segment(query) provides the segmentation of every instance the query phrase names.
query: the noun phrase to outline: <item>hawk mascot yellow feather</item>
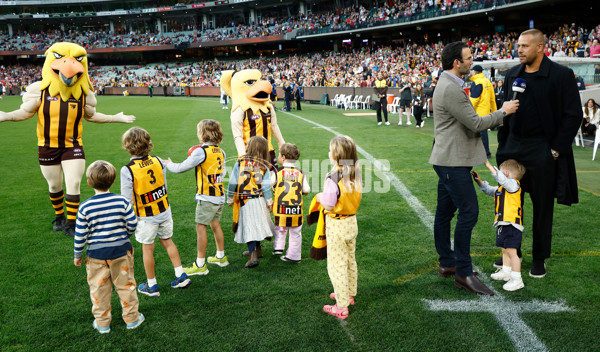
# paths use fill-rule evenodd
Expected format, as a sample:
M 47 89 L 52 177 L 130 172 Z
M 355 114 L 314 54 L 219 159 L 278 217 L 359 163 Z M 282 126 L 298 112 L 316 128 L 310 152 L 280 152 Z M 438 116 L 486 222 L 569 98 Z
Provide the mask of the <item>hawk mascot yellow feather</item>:
M 75 231 L 75 221 L 80 199 L 80 184 L 85 168 L 85 157 L 82 141 L 82 119 L 97 123 L 119 122 L 124 123 L 132 123 L 136 116 L 120 114 L 106 115 L 96 111 L 97 102 L 88 73 L 88 63 L 86 50 L 77 44 L 65 42 L 60 42 L 52 45 L 45 53 L 46 57 L 42 71 L 42 80 L 28 86 L 23 97 L 23 102 L 19 109 L 11 112 L 0 112 L 0 122 L 9 121 L 22 121 L 37 115 L 38 156 L 42 173 L 48 183 L 50 199 L 56 215 L 53 228 L 56 232 L 62 230 L 73 238 Z M 63 190 L 63 174 L 65 179 L 66 195 Z

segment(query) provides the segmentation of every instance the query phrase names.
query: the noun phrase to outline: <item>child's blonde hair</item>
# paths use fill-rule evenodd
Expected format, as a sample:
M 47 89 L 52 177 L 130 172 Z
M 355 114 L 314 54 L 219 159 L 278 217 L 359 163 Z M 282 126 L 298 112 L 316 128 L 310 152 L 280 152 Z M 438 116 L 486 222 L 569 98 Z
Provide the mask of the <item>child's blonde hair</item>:
M 509 159 L 505 161 L 499 166 L 500 171 L 501 170 L 507 170 L 511 173 L 511 178 L 518 180 L 521 180 L 526 171 L 525 167 L 514 159 Z
M 269 145 L 267 139 L 262 136 L 254 136 L 249 139 L 246 149 L 246 153 L 244 157 L 248 160 L 257 162 L 259 167 L 264 170 L 268 168 L 269 158 Z
M 149 155 L 153 148 L 153 144 L 150 138 L 149 134 L 145 129 L 138 127 L 132 127 L 123 134 L 122 138 L 122 142 L 123 148 L 127 151 L 133 156 L 139 156 L 141 157 Z
M 280 146 L 279 153 L 283 156 L 288 160 L 292 161 L 296 161 L 300 158 L 300 153 L 299 149 L 296 145 L 289 143 L 285 143 Z
M 348 136 L 341 135 L 333 138 L 330 142 L 330 147 L 331 157 L 334 162 L 334 168 L 331 172 L 341 172 L 343 178 L 345 183 L 348 182 L 353 183 L 360 180 L 360 171 L 357 165 L 358 158 L 357 157 L 356 146 L 353 140 Z
M 102 191 L 108 191 L 114 182 L 116 177 L 116 170 L 114 166 L 110 163 L 106 161 L 102 160 L 98 160 L 89 165 L 86 172 L 86 177 L 89 181 L 89 183 L 94 189 Z
M 197 126 L 197 132 L 199 140 L 204 143 L 211 143 L 217 145 L 221 143 L 223 136 L 223 132 L 220 123 L 214 120 L 206 119 L 199 122 Z

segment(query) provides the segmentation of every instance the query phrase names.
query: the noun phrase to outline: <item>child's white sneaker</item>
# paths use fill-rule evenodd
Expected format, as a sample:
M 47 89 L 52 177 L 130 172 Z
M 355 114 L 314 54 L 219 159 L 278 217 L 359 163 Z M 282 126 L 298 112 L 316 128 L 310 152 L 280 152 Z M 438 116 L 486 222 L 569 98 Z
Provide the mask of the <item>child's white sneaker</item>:
M 512 277 L 507 283 L 503 285 L 503 289 L 507 291 L 515 291 L 524 287 L 524 283 L 521 277 L 517 278 Z
M 93 328 L 97 330 L 100 334 L 105 334 L 110 332 L 111 331 L 110 326 L 104 327 L 102 327 L 98 325 L 96 320 L 94 320 L 93 323 Z
M 127 329 L 135 329 L 145 321 L 145 318 L 143 314 L 141 313 L 139 313 L 139 318 L 135 322 L 129 323 L 126 324 Z
M 494 280 L 503 281 L 509 281 L 511 278 L 511 271 L 506 271 L 502 269 L 499 269 L 494 273 L 489 276 Z

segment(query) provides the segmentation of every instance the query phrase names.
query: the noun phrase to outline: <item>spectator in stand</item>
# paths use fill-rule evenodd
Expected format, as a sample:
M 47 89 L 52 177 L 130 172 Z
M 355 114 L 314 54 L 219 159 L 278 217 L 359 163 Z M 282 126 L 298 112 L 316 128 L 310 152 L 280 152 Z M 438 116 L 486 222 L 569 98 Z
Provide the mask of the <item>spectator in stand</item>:
M 588 99 L 583 109 L 584 120 L 582 124 L 582 131 L 584 135 L 589 136 L 595 136 L 597 130 L 600 125 L 600 110 L 594 99 Z
M 598 42 L 598 38 L 594 38 L 590 47 L 590 57 L 593 58 L 600 58 L 600 45 Z

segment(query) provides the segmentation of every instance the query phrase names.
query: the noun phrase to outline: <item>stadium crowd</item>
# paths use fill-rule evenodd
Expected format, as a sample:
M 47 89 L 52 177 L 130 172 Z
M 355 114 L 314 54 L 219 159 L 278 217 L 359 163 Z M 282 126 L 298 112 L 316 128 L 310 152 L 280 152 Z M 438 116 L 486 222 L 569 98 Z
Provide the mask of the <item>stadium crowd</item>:
M 363 6 L 354 6 L 333 10 L 287 16 L 261 18 L 257 23 L 245 24 L 230 22 L 223 28 L 204 28 L 200 25 L 170 24 L 170 32 L 158 33 L 145 30 L 128 30 L 121 27 L 114 32 L 103 28 L 91 29 L 65 28 L 65 30 L 49 29 L 39 32 L 17 30 L 12 36 L 0 31 L 0 51 L 43 50 L 53 43 L 59 41 L 68 41 L 77 43 L 88 49 L 120 47 L 175 45 L 183 43 L 197 43 L 281 35 L 296 29 L 303 30 L 306 35 L 314 31 L 328 29 L 335 31 L 344 30 L 367 26 L 374 26 L 418 14 L 436 11 L 441 16 L 454 11 L 469 11 L 483 4 L 496 4 L 501 5 L 512 0 L 396 0 L 383 2 L 380 6 L 373 6 L 368 10 Z M 597 34 L 597 30 L 588 34 L 594 38 Z
M 384 71 L 389 77 L 393 86 L 397 86 L 403 77 L 412 82 L 427 82 L 437 75 L 441 66 L 440 57 L 443 44 L 439 43 L 418 44 L 414 43 L 398 47 L 382 46 L 372 49 L 365 47 L 359 50 L 346 48 L 339 52 L 318 53 L 268 58 L 264 57 L 235 61 L 205 60 L 192 63 L 178 64 L 156 64 L 145 66 L 94 67 L 90 64 L 90 76 L 95 87 L 182 86 L 200 87 L 207 86 L 218 86 L 220 70 L 231 69 L 258 68 L 278 86 L 282 85 L 285 80 L 292 80 L 305 87 L 322 86 L 366 87 L 372 84 L 375 72 Z M 581 27 L 565 24 L 548 35 L 546 54 L 550 56 L 581 56 L 586 57 L 600 54 L 600 45 L 598 41 L 599 25 L 589 31 Z M 496 34 L 463 38 L 471 47 L 476 61 L 516 58 L 516 33 Z M 0 67 L 0 83 L 5 87 L 18 87 L 22 89 L 32 82 L 39 80 L 40 68 L 33 65 L 18 66 Z

